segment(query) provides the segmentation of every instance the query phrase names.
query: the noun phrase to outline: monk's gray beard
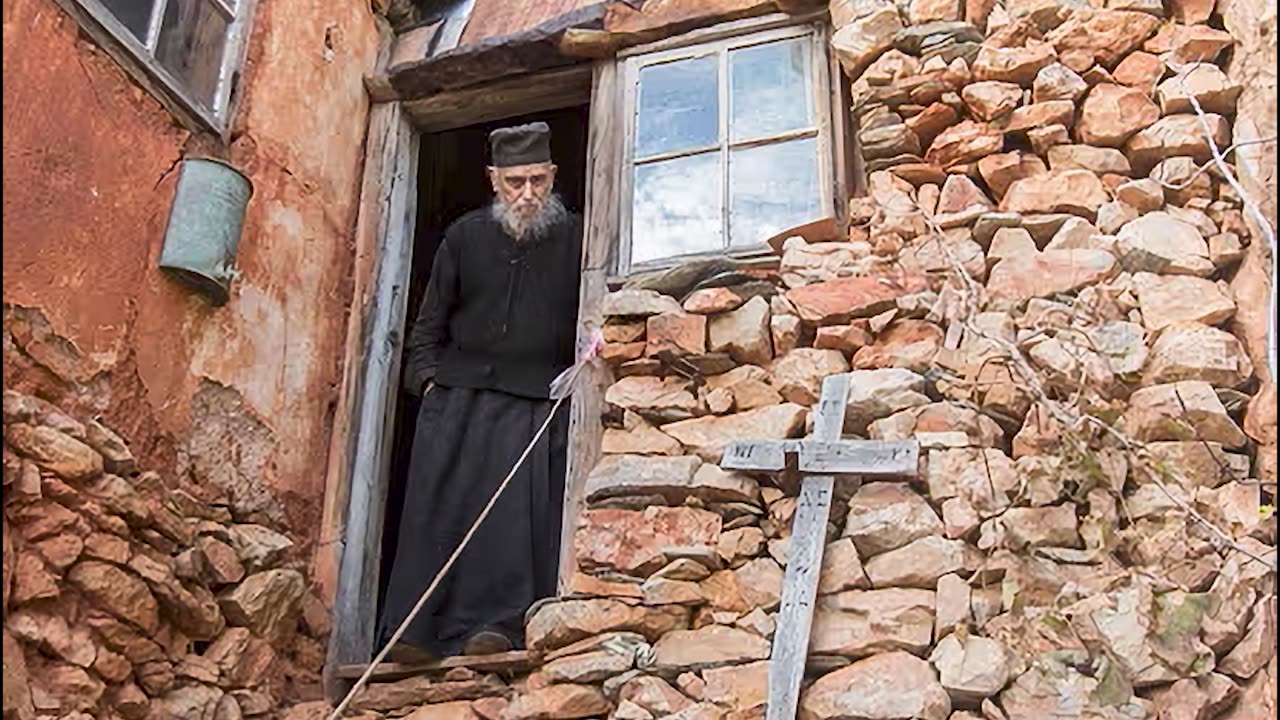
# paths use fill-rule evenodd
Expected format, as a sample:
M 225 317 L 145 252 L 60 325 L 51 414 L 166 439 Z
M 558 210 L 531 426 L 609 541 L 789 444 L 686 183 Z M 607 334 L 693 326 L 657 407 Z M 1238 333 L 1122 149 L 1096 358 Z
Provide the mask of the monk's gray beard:
M 495 199 L 492 208 L 493 216 L 502 226 L 505 232 L 518 242 L 545 237 L 552 228 L 566 219 L 569 213 L 558 196 L 552 192 L 548 197 L 542 208 L 531 218 L 522 218 L 499 199 Z

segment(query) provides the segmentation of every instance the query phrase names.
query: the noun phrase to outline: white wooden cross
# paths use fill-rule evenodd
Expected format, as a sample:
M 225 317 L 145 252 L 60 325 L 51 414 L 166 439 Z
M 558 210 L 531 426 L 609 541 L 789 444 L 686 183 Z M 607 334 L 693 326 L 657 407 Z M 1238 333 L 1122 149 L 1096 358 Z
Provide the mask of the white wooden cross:
M 786 440 L 743 440 L 730 443 L 722 457 L 721 466 L 727 469 L 777 471 L 785 469 L 787 453 L 798 453 L 798 469 L 804 475 L 787 551 L 787 565 L 769 667 L 766 720 L 791 720 L 795 718 L 806 660 L 834 484 L 834 474 L 855 474 L 861 476 L 915 476 L 917 469 L 918 443 L 914 441 L 847 441 L 841 439 L 850 378 L 846 373 L 825 378 L 815 418 L 813 434 L 809 438 Z

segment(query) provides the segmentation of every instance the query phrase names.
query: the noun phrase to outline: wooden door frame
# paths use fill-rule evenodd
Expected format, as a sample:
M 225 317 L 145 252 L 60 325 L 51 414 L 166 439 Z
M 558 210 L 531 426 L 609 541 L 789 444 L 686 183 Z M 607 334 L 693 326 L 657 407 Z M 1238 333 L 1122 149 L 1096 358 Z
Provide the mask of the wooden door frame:
M 608 290 L 607 281 L 612 260 L 611 253 L 619 228 L 622 167 L 618 160 L 623 139 L 621 115 L 617 110 L 623 96 L 617 62 L 610 58 L 596 61 L 592 68 L 585 189 L 584 224 L 577 337 L 579 355 L 603 327 L 602 301 Z M 559 590 L 563 595 L 569 586 L 576 568 L 572 539 L 577 518 L 585 498 L 582 491 L 588 475 L 599 457 L 603 432 L 600 417 L 605 391 L 612 381 L 612 370 L 601 364 L 592 364 L 571 400 L 567 473 L 562 521 Z
M 333 600 L 330 637 L 324 676 L 326 695 L 335 700 L 346 690 L 337 673 L 338 666 L 367 663 L 375 653 L 374 636 L 382 532 L 406 317 L 416 216 L 418 155 L 421 135 L 532 113 L 592 103 L 586 188 L 587 200 L 579 318 L 579 347 L 600 327 L 599 308 L 609 247 L 608 220 L 600 220 L 616 203 L 592 201 L 593 187 L 607 183 L 608 163 L 595 163 L 609 145 L 595 130 L 597 94 L 602 75 L 612 76 L 612 61 L 599 61 L 594 68 L 588 64 L 527 75 L 411 101 L 390 101 L 371 106 L 355 242 L 353 301 L 348 323 L 343 375 L 330 443 L 323 517 L 316 559 L 317 577 L 329 579 Z M 570 454 L 566 490 L 564 537 L 568 538 L 576 512 L 575 496 L 599 449 L 599 406 L 604 381 L 593 376 L 592 388 L 571 401 Z M 562 560 L 561 579 L 569 577 Z
M 418 133 L 409 120 L 401 102 L 378 104 L 371 108 L 356 233 L 353 300 L 349 318 L 342 385 L 330 445 L 321 541 L 316 560 L 317 576 L 334 578 L 331 631 L 324 675 L 326 694 L 332 701 L 345 692 L 335 674 L 338 665 L 370 660 L 374 638 L 381 539 L 396 399 L 400 384 L 400 360 L 411 266 L 417 192 Z
M 383 516 L 385 508 L 394 413 L 400 385 L 400 369 L 416 212 L 419 139 L 422 132 L 438 132 L 536 112 L 589 104 L 588 145 L 577 343 L 580 351 L 602 326 L 601 301 L 607 292 L 615 240 L 620 232 L 623 173 L 622 152 L 626 121 L 621 112 L 624 80 L 619 60 L 611 58 L 512 77 L 424 98 L 377 103 L 371 109 L 355 242 L 354 287 L 344 358 L 344 371 L 330 444 L 323 517 L 315 564 L 323 595 L 333 597 L 332 626 L 324 678 L 326 692 L 333 700 L 344 691 L 337 667 L 367 663 L 372 656 Z M 584 500 L 582 488 L 600 453 L 603 430 L 600 420 L 604 391 L 613 380 L 609 368 L 591 366 L 589 376 L 572 399 L 559 580 L 560 594 L 567 592 L 576 567 L 571 539 Z M 856 142 L 847 111 L 848 87 L 832 54 L 829 58 L 833 145 L 837 158 L 833 178 L 838 199 L 861 193 Z M 803 23 L 811 18 L 770 15 L 732 26 L 777 22 Z M 845 208 L 838 202 L 835 212 L 843 221 Z

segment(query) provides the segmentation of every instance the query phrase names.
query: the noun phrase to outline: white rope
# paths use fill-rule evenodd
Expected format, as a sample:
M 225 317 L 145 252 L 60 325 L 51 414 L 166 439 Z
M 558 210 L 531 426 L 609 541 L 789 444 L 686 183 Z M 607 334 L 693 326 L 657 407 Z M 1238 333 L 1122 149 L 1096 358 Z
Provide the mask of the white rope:
M 328 720 L 336 720 L 341 716 L 357 693 L 368 681 L 376 668 L 400 639 L 418 613 L 428 600 L 494 506 L 500 496 L 512 480 L 548 427 L 556 412 L 568 395 L 563 395 L 555 400 L 549 413 L 539 429 L 502 482 L 495 491 L 484 508 L 447 561 L 437 574 L 392 636 L 388 643 L 375 657 L 339 705 L 328 715 Z

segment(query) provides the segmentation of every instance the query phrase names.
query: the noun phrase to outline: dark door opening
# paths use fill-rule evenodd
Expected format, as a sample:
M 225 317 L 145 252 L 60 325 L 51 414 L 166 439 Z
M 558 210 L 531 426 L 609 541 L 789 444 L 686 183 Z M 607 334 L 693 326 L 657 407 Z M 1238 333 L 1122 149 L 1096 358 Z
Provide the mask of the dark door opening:
M 488 205 L 493 197 L 486 169 L 490 161 L 488 133 L 497 128 L 537 121 L 547 122 L 551 129 L 552 160 L 558 166 L 555 189 L 569 210 L 581 214 L 585 201 L 588 122 L 588 107 L 584 106 L 544 112 L 422 136 L 418 166 L 418 197 L 413 256 L 404 338 L 415 320 L 428 282 L 435 254 L 449 225 L 467 212 Z M 380 616 L 392 564 L 395 558 L 411 448 L 421 398 L 402 387 L 397 399 L 394 420 L 392 451 L 381 550 L 378 596 L 378 611 Z

